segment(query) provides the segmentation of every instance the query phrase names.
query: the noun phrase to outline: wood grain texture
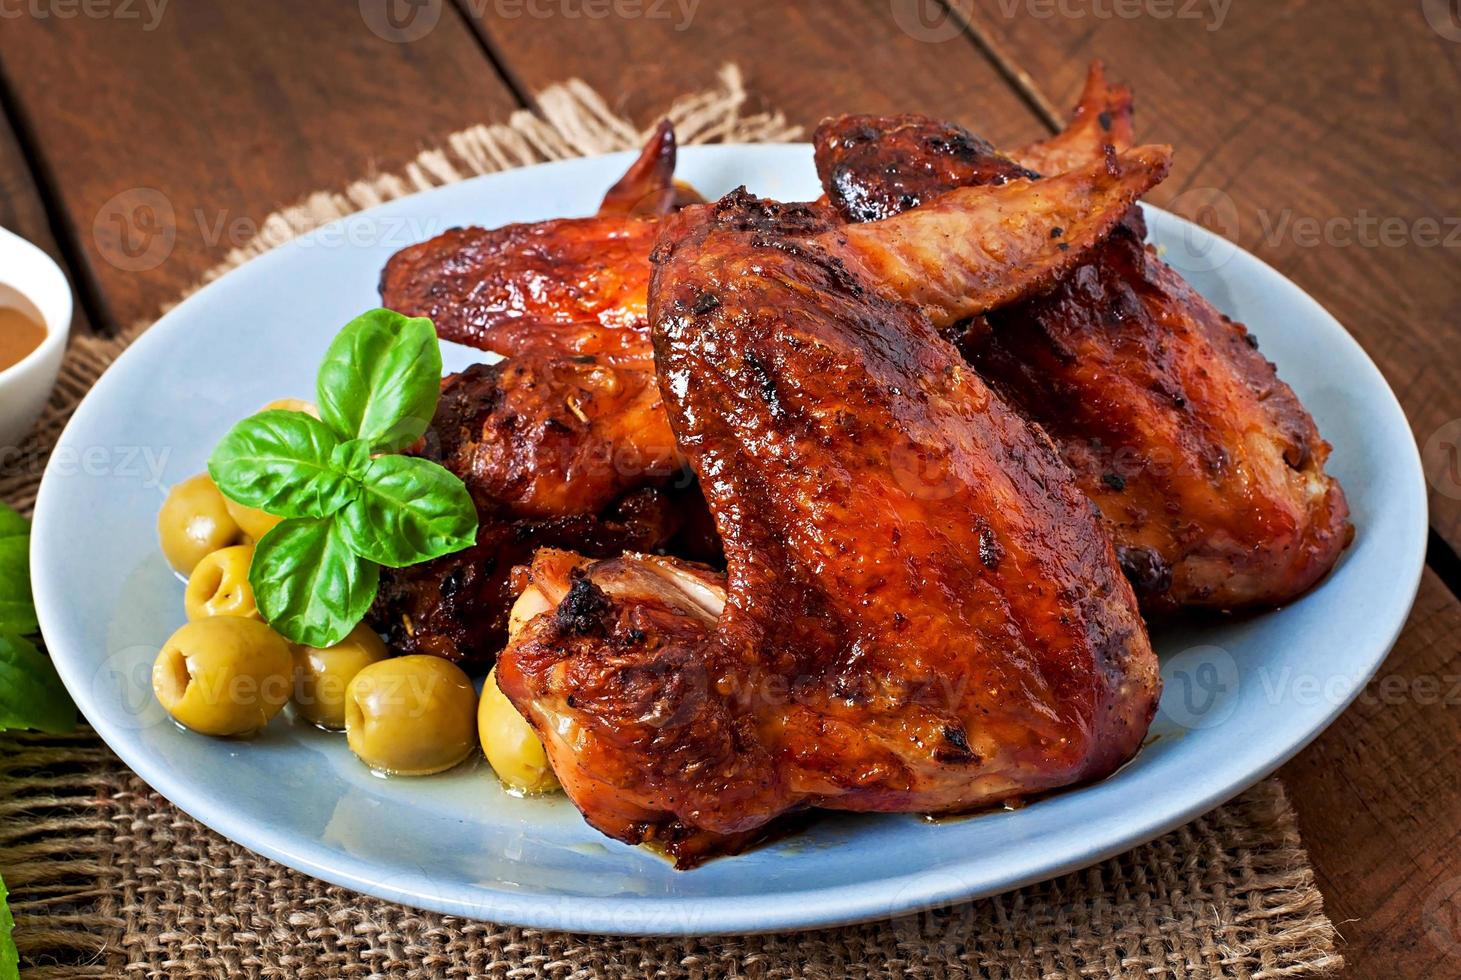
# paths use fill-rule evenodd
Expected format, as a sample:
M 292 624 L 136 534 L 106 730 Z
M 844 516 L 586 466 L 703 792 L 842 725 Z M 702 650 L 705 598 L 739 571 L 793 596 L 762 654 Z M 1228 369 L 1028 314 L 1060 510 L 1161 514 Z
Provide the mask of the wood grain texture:
M 512 76 L 528 91 L 568 76 L 580 76 L 604 94 L 614 107 L 642 123 L 677 96 L 701 87 L 724 62 L 741 64 L 760 106 L 784 111 L 793 122 L 810 128 L 832 113 L 909 111 L 954 118 L 999 144 L 1043 135 L 1043 125 L 954 22 L 919 19 L 919 2 L 862 0 L 792 4 L 762 0 L 621 0 L 603 4 L 610 12 L 600 19 L 582 15 L 583 3 L 458 0 Z
M 52 233 L 44 204 L 32 171 L 13 130 L 4 117 L 0 115 L 0 226 L 32 242 L 52 257 L 74 282 L 68 263 Z M 90 332 L 90 321 L 73 289 L 74 308 L 72 330 L 76 332 Z M 0 452 L 7 448 L 0 445 Z
M 1318 740 L 1279 772 L 1298 810 L 1301 829 L 1330 917 L 1346 940 L 1341 949 L 1347 963 L 1346 977 L 1437 977 L 1461 975 L 1461 862 L 1457 858 L 1461 827 L 1461 602 L 1428 570 L 1413 614 L 1394 651 L 1358 700 Z
M 503 116 L 518 105 L 465 24 L 449 5 L 425 37 L 393 42 L 390 22 L 376 18 L 371 2 L 332 0 L 304 5 L 289 0 L 251 0 L 247 3 L 171 3 L 151 22 L 143 4 L 129 5 L 138 19 L 22 15 L 3 20 L 2 77 L 24 126 L 34 135 L 39 154 L 32 162 L 55 188 L 63 213 L 61 233 L 71 237 L 86 262 L 74 272 L 92 278 L 109 327 L 151 316 L 252 233 L 268 214 L 312 191 L 337 188 L 376 169 L 396 169 L 422 148 L 467 125 Z
M 1151 199 L 1200 221 L 1271 263 L 1317 298 L 1359 339 L 1399 394 L 1421 445 L 1431 442 L 1433 524 L 1453 548 L 1461 547 L 1461 464 L 1456 464 L 1461 422 L 1438 434 L 1443 425 L 1461 416 L 1461 369 L 1455 311 L 1461 306 L 1461 186 L 1456 179 L 1456 135 L 1461 116 L 1457 101 L 1439 93 L 1455 92 L 1461 72 L 1461 23 L 1438 15 L 1445 3 L 1378 4 L 1364 0 L 1241 2 L 1099 3 L 1094 0 L 956 0 L 986 44 L 1033 86 L 1032 100 L 1072 105 L 1089 58 L 1103 57 L 1113 74 L 1136 89 L 1138 139 L 1172 143 L 1178 149 L 1173 175 Z M 1259 335 L 1282 326 L 1254 324 Z

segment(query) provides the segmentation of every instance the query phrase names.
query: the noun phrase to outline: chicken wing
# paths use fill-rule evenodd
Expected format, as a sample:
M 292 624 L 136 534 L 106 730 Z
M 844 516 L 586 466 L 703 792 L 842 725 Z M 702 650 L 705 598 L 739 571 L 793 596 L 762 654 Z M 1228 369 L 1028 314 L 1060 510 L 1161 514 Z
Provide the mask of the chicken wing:
M 692 191 L 673 184 L 675 141 L 668 123 L 663 123 L 628 172 L 607 194 L 599 218 L 515 226 L 495 232 L 457 230 L 396 255 L 382 278 L 387 305 L 434 317 L 439 335 L 512 355 L 499 364 L 478 366 L 446 380 L 433 426 L 416 452 L 441 463 L 465 481 L 478 507 L 479 533 L 475 548 L 417 566 L 386 570 L 370 618 L 398 653 L 429 653 L 487 668 L 504 642 L 513 593 L 509 573 L 539 547 L 567 547 L 600 556 L 669 546 L 697 556 L 717 554 L 701 496 L 684 474 L 654 378 L 643 310 L 650 242 L 658 224 L 650 218 L 696 198 Z
M 583 534 L 582 550 L 601 557 L 617 546 L 651 551 L 669 547 L 698 558 L 717 555 L 697 490 L 684 479 L 666 501 L 662 496 L 684 467 L 664 413 L 655 376 L 648 366 L 587 355 L 568 359 L 555 352 L 524 353 L 447 381 L 430 436 L 420 451 L 460 476 L 475 495 L 482 529 L 475 550 L 386 574 L 371 619 L 400 652 L 435 652 L 476 665 L 487 664 L 504 639 L 511 593 L 506 581 L 511 566 L 531 554 L 530 544 L 573 548 L 573 534 Z M 1165 154 L 1145 147 L 1117 160 L 1039 184 L 1022 181 L 993 190 L 973 189 L 879 226 L 838 227 L 846 260 L 860 262 L 869 276 L 902 290 L 942 323 L 1029 294 L 1057 279 L 1110 230 L 1130 203 L 1165 173 Z M 629 524 L 603 509 L 640 490 L 657 492 L 652 519 Z M 952 230 L 975 220 L 1002 231 L 988 252 L 969 248 L 971 239 Z M 808 209 L 807 218 L 828 226 L 830 213 Z M 473 588 L 460 589 L 462 575 L 470 575 Z M 607 527 L 593 523 L 599 513 L 607 513 Z M 664 510 L 679 507 L 680 522 Z
M 1136 212 L 1052 291 L 957 328 L 961 346 L 981 375 L 1054 438 L 1085 492 L 1097 504 L 1146 611 L 1156 613 L 1187 606 L 1226 609 L 1280 605 L 1305 592 L 1327 573 L 1352 538 L 1344 495 L 1323 467 L 1329 452 L 1309 415 L 1243 326 L 1224 317 L 1141 243 L 1144 227 Z M 824 123 L 816 136 L 818 170 L 834 206 L 850 221 L 938 204 L 944 192 L 1025 177 L 1027 162 L 1067 168 L 1114 155 L 1113 144 L 1129 139 L 1130 92 L 1107 89 L 1098 66 L 1070 129 L 1014 162 L 958 127 L 918 117 L 844 117 Z
M 1098 521 L 1050 442 L 991 392 L 919 310 L 882 282 L 881 270 L 915 268 L 952 287 L 965 308 L 995 306 L 1010 287 L 985 273 L 1004 255 L 1013 279 L 1067 259 L 1050 237 L 1055 208 L 1020 222 L 1006 208 L 1038 186 L 1023 182 L 957 196 L 949 206 L 968 220 L 952 241 L 919 238 L 952 227 L 955 213 L 903 217 L 864 229 L 831 228 L 817 210 L 759 201 L 741 192 L 676 217 L 656 250 L 651 296 L 656 357 L 673 428 L 706 493 L 727 551 L 726 585 L 701 568 L 629 558 L 594 564 L 561 555 L 540 556 L 531 575 L 542 612 L 522 626 L 498 663 L 498 684 L 543 737 L 555 770 L 590 823 L 619 840 L 658 842 L 684 865 L 743 846 L 778 815 L 806 805 L 865 811 L 946 811 L 966 809 L 1106 775 L 1137 751 L 1155 708 L 1161 681 L 1132 593 Z M 1120 198 L 1161 170 L 1161 154 L 1123 158 L 1104 193 Z
M 1013 150 L 1008 155 L 1021 166 L 1041 174 L 1052 175 L 1083 167 L 1102 157 L 1108 145 L 1120 153 L 1132 145 L 1134 137 L 1134 105 L 1131 89 L 1122 85 L 1107 84 L 1103 62 L 1096 60 L 1091 63 L 1081 97 L 1066 128 L 1054 136 Z M 970 183 L 968 176 L 950 175 L 955 177 L 948 186 Z
M 509 611 L 516 593 L 509 584 L 513 567 L 529 560 L 538 547 L 572 548 L 594 557 L 662 549 L 684 534 L 677 551 L 711 557 L 717 545 L 705 539 L 702 496 L 685 474 L 652 374 L 546 355 L 526 355 L 491 365 L 479 365 L 446 380 L 432 427 L 414 453 L 441 463 L 468 484 L 479 513 L 479 535 L 474 548 L 412 567 L 385 570 L 370 620 L 398 653 L 430 653 L 475 667 L 488 668 L 505 640 Z
M 677 153 L 673 129 L 666 120 L 660 124 L 631 168 L 606 194 L 597 216 L 508 225 L 499 229 L 458 228 L 398 252 L 387 263 L 379 283 L 383 305 L 406 315 L 432 318 L 440 338 L 509 356 L 525 352 L 551 350 L 569 356 L 596 356 L 617 364 L 646 363 L 650 357 L 646 305 L 650 253 L 662 216 L 700 196 L 673 179 Z

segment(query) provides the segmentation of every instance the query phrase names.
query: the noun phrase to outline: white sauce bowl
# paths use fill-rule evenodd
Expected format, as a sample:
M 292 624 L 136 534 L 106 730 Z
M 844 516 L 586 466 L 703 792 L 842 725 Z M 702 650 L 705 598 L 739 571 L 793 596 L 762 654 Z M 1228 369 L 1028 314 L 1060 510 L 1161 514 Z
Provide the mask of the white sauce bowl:
M 19 309 L 37 320 L 45 328 L 45 336 L 38 347 L 16 364 L 0 372 L 0 460 L 17 448 L 28 434 L 45 406 L 57 378 L 69 335 L 73 310 L 71 290 L 64 273 L 46 253 L 21 237 L 0 227 L 0 307 Z

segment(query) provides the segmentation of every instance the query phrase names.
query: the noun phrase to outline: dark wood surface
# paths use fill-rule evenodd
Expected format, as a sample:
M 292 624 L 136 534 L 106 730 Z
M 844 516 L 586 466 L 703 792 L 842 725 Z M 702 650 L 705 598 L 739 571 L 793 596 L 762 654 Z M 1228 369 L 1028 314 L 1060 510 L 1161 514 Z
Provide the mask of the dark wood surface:
M 420 149 L 473 122 L 500 120 L 552 81 L 581 76 L 643 125 L 674 96 L 706 86 L 724 61 L 740 64 L 757 101 L 810 128 L 827 112 L 905 110 L 953 117 L 1001 144 L 1031 138 L 1053 128 L 1074 98 L 1087 60 L 1098 55 L 1137 89 L 1139 134 L 1178 147 L 1175 175 L 1153 198 L 1217 227 L 1297 281 L 1346 323 L 1394 385 L 1435 468 L 1431 564 L 1408 628 L 1368 693 L 1283 770 L 1329 911 L 1343 936 L 1349 977 L 1461 976 L 1461 924 L 1452 943 L 1428 923 L 1461 923 L 1461 605 L 1454 592 L 1461 583 L 1461 484 L 1446 477 L 1448 422 L 1461 415 L 1458 245 L 1443 242 L 1461 221 L 1461 182 L 1455 180 L 1461 24 L 1440 17 L 1444 3 L 1303 2 L 1049 3 L 1042 0 L 833 0 L 791 4 L 770 0 L 606 4 L 607 16 L 589 17 L 580 1 L 424 0 L 424 20 L 383 20 L 387 0 L 202 0 L 167 5 L 154 24 L 143 4 L 135 18 L 54 15 L 65 6 L 39 3 L 0 23 L 0 221 L 61 257 L 81 295 L 78 329 L 112 329 L 152 315 L 240 242 L 269 211 L 373 172 L 398 168 Z M 1436 222 L 1442 241 L 1431 245 L 1422 218 Z

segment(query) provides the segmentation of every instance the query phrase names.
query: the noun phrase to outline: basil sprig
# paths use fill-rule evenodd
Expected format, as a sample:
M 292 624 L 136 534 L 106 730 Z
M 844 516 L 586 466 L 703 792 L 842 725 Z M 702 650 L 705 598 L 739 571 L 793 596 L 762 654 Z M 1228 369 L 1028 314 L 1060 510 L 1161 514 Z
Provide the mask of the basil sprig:
M 429 460 L 392 455 L 417 441 L 427 431 L 439 397 L 442 363 L 439 344 L 431 321 L 382 309 L 370 311 L 348 324 L 330 345 L 318 374 L 317 397 L 322 421 L 298 412 L 269 410 L 237 423 L 212 453 L 207 467 L 218 488 L 233 501 L 285 519 L 257 542 L 249 577 L 261 614 L 279 633 L 295 642 L 322 648 L 340 642 L 364 617 L 376 595 L 380 566 L 405 567 L 471 547 L 477 534 L 477 511 L 466 488 L 456 476 Z
M 18 513 L 0 504 L 0 730 L 32 729 L 50 733 L 62 733 L 72 730 L 75 724 L 75 709 L 50 659 L 30 639 L 39 629 L 32 597 L 28 554 L 30 537 L 29 523 Z

